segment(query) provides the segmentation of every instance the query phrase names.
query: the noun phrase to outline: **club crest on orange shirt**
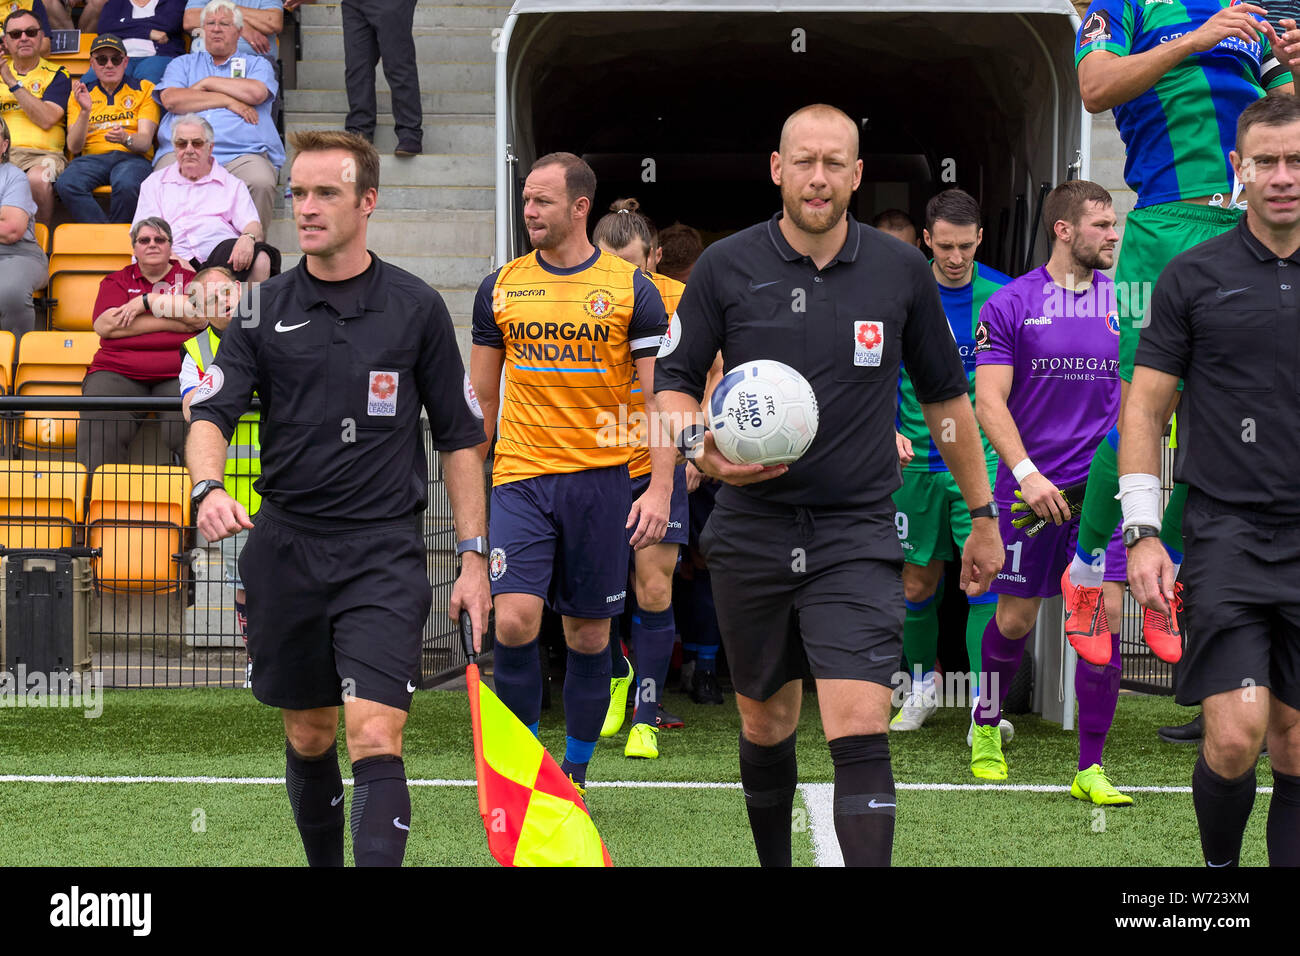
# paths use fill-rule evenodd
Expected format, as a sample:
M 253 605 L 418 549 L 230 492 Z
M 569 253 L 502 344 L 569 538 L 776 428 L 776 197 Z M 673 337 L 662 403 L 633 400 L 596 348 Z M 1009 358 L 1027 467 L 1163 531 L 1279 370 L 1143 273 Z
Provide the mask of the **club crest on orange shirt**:
M 589 316 L 599 319 L 606 318 L 614 309 L 614 298 L 611 292 L 603 289 L 597 289 L 590 292 L 585 296 L 583 306 Z

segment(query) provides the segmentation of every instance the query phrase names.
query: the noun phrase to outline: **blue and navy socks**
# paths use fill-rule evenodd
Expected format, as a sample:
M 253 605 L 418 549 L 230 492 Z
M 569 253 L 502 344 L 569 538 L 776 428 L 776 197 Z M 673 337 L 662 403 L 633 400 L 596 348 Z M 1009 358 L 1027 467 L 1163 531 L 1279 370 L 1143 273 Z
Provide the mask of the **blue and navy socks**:
M 543 689 L 539 653 L 539 640 L 535 637 L 531 642 L 517 647 L 510 647 L 500 642 L 496 643 L 494 650 L 494 682 L 496 694 L 512 713 L 536 735 L 539 724 Z M 608 699 L 608 686 L 605 692 Z
M 593 654 L 582 654 L 569 647 L 563 694 L 567 734 L 565 757 L 561 764 L 562 771 L 580 785 L 585 783 L 587 769 L 609 707 L 610 695 L 609 685 L 611 670 L 610 656 L 607 648 Z
M 666 681 L 675 641 L 675 626 L 673 610 L 670 604 L 665 610 L 655 612 L 636 607 L 631 618 L 632 644 L 637 660 L 637 670 L 640 676 L 636 700 L 633 722 L 656 726 L 658 708 Z

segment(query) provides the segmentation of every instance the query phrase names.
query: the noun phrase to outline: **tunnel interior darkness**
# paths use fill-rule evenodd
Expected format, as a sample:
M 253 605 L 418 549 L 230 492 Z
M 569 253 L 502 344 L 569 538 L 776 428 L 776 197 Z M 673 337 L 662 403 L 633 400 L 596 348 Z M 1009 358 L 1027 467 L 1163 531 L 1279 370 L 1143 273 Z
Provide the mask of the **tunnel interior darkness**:
M 521 16 L 510 43 L 508 140 L 513 154 L 512 255 L 527 250 L 516 198 L 532 161 L 553 149 L 581 154 L 594 166 L 599 182 L 594 221 L 616 197 L 635 196 L 660 228 L 678 220 L 697 227 L 708 242 L 771 215 L 780 204 L 768 167 L 785 116 L 802 105 L 825 101 L 846 110 L 860 125 L 864 181 L 850 209 L 861 221 L 888 207 L 903 207 L 920 225 L 928 197 L 954 184 L 979 198 L 986 221 L 981 260 L 1016 275 L 1047 254 L 1040 228 L 1033 252 L 1026 252 L 1040 190 L 1066 178 L 1079 150 L 1078 95 L 1074 83 L 1072 26 L 1065 16 L 952 13 L 576 13 Z

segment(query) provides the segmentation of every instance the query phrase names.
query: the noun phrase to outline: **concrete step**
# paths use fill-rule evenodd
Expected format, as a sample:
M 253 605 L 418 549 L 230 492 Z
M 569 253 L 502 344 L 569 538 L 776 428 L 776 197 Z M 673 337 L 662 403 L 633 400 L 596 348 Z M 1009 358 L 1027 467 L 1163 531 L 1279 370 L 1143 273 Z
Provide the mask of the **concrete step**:
M 372 218 L 367 229 L 367 246 L 383 258 L 407 255 L 416 250 L 430 253 L 449 252 L 490 256 L 494 245 L 494 215 L 491 211 L 471 210 L 450 210 L 437 214 L 436 218 Z M 298 249 L 298 238 L 295 224 L 288 218 L 276 218 L 269 229 L 270 242 L 282 250 Z
M 484 277 L 491 271 L 489 267 L 491 259 L 490 255 L 471 255 L 385 256 L 384 260 L 419 277 L 436 289 L 476 289 Z M 283 255 L 283 268 L 287 269 L 296 264 L 300 257 L 294 244 L 292 253 L 285 249 Z
M 490 187 L 493 181 L 493 172 L 487 155 L 473 154 L 427 154 L 403 159 L 381 153 L 380 160 L 380 188 L 423 188 L 457 186 Z M 282 170 L 281 183 L 287 185 L 289 166 Z M 418 207 L 398 206 L 394 208 L 422 208 Z
M 510 4 L 494 0 L 481 3 L 418 3 L 415 11 L 413 25 L 416 29 L 438 27 L 476 27 L 488 29 L 502 26 L 510 10 Z M 299 7 L 300 22 L 305 26 L 331 26 L 341 29 L 342 21 L 340 5 L 334 3 L 318 3 Z
M 426 89 L 421 92 L 421 103 L 424 114 L 472 114 L 495 113 L 495 100 L 490 81 L 486 86 L 470 91 L 445 87 L 437 91 Z M 346 113 L 349 107 L 346 91 L 341 89 L 285 90 L 285 113 Z M 391 114 L 391 93 L 387 91 L 376 92 L 377 110 L 380 115 Z M 465 67 L 471 70 L 477 67 Z
M 463 62 L 489 62 L 495 59 L 494 39 L 487 29 L 428 28 L 413 30 L 417 64 L 425 65 L 442 61 Z M 310 62 L 320 58 L 343 59 L 344 33 L 340 27 L 305 27 L 301 33 L 302 63 Z
M 329 90 L 346 87 L 345 76 L 345 66 L 342 50 L 332 50 L 324 57 L 297 63 L 297 88 L 303 90 Z M 470 79 L 475 81 L 486 80 L 486 85 L 477 90 L 466 90 L 472 92 L 494 89 L 493 74 L 477 69 L 468 72 L 456 69 L 468 64 L 450 59 L 436 63 L 424 63 L 419 66 L 419 81 L 422 92 L 436 92 L 442 89 L 457 90 L 454 84 Z M 375 72 L 376 91 L 387 93 L 391 89 L 381 63 Z
M 490 153 L 494 150 L 495 129 L 491 115 L 433 116 L 426 114 L 423 121 L 423 144 L 426 154 L 443 153 L 463 154 Z M 301 129 L 341 129 L 345 126 L 346 112 L 327 113 L 290 113 L 285 116 L 286 134 Z M 382 153 L 392 153 L 397 141 L 391 114 L 378 115 L 375 144 Z

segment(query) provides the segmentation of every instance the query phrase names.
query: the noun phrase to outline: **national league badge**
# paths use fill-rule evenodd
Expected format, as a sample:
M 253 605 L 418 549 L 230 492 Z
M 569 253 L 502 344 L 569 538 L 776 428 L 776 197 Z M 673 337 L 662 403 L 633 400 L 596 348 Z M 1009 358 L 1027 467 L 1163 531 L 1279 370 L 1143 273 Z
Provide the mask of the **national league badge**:
M 882 361 L 884 344 L 883 325 L 882 321 L 854 321 L 854 366 L 879 367 Z
M 391 417 L 396 415 L 397 398 L 399 382 L 399 372 L 370 371 L 368 393 L 367 412 L 368 416 L 386 416 Z

